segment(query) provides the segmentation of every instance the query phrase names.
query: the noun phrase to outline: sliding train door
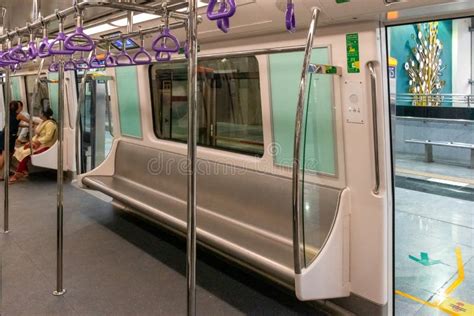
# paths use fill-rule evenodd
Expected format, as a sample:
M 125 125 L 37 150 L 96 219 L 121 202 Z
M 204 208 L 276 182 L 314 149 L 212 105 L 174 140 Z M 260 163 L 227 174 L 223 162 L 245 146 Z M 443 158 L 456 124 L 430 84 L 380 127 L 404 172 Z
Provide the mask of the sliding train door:
M 394 268 L 395 315 L 474 315 L 474 149 L 473 68 L 473 18 L 465 18 L 387 27 L 390 91 L 390 97 L 392 113 L 391 125 L 394 190 Z
M 80 113 L 80 163 L 80 173 L 85 173 L 95 168 L 104 161 L 111 149 L 113 138 L 113 129 L 111 117 L 110 96 L 109 84 L 112 79 L 112 77 L 95 73 L 87 76 L 83 93 L 83 98 L 84 102 L 81 106 Z M 81 76 L 77 82 L 81 82 Z

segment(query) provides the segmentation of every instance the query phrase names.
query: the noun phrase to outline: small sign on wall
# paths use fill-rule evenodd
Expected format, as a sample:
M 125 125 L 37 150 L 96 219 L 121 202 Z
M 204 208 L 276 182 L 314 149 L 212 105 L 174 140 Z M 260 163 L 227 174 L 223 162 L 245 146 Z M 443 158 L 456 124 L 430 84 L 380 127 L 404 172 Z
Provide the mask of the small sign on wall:
M 346 43 L 347 57 L 347 61 L 348 73 L 360 73 L 360 66 L 359 43 L 359 38 L 358 33 L 349 33 L 351 34 L 346 34 Z

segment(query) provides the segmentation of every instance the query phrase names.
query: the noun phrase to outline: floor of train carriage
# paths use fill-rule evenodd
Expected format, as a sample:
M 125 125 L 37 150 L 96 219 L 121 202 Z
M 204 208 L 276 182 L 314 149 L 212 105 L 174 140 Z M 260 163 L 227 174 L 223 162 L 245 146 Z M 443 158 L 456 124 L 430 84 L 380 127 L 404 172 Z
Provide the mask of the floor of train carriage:
M 143 220 L 116 210 L 108 203 L 69 184 L 65 185 L 65 198 L 64 283 L 67 293 L 61 297 L 56 297 L 51 294 L 55 287 L 56 251 L 56 192 L 55 173 L 31 175 L 29 180 L 14 184 L 10 190 L 11 203 L 10 220 L 11 233 L 0 235 L 1 273 L 1 315 L 182 315 L 186 313 L 185 241 Z M 286 292 L 268 283 L 260 277 L 237 268 L 204 250 L 198 250 L 197 279 L 197 312 L 202 315 L 231 315 L 254 314 L 294 315 L 298 314 L 325 315 L 329 314 L 306 303 L 299 302 L 292 293 Z
M 406 156 L 401 156 L 396 159 L 395 218 L 395 315 L 449 315 L 448 311 L 456 311 L 455 315 L 474 315 L 474 250 L 474 170 L 461 166 L 456 166 L 439 163 L 428 163 Z

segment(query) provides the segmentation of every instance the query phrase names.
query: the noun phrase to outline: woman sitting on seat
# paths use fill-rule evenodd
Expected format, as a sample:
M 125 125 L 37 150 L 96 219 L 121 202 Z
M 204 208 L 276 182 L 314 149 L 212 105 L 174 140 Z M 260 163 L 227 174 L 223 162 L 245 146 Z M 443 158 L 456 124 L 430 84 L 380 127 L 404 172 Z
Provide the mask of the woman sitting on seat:
M 13 154 L 14 149 L 17 135 L 19 129 L 20 121 L 24 121 L 28 122 L 28 120 L 22 113 L 22 108 L 21 104 L 17 101 L 11 101 L 9 105 L 10 111 L 9 125 L 10 131 L 9 143 L 10 155 Z M 5 158 L 4 151 L 4 130 L 0 130 L 0 170 L 3 170 Z M 3 171 L 0 176 L 0 180 L 3 180 Z
M 52 117 L 54 112 L 49 108 L 41 112 L 42 123 L 35 129 L 35 135 L 32 139 L 31 146 L 33 150 L 33 154 L 38 154 L 44 152 L 52 146 L 57 141 L 57 126 L 56 121 Z M 13 183 L 27 176 L 28 176 L 28 164 L 31 159 L 31 152 L 30 145 L 28 142 L 25 146 L 18 148 L 15 152 L 14 156 L 19 162 L 15 175 L 11 176 L 9 182 Z

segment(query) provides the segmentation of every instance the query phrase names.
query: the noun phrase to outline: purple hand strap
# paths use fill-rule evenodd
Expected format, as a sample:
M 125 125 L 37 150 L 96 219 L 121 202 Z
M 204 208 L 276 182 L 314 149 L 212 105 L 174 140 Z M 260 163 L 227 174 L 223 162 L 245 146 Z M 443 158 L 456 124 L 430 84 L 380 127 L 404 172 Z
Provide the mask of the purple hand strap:
M 82 56 L 75 62 L 76 66 L 76 70 L 88 70 L 90 67 L 88 63 L 84 57 L 84 56 L 80 55 Z
M 55 62 L 53 62 L 49 65 L 48 70 L 50 72 L 58 72 L 59 68 L 59 64 Z
M 287 4 L 286 17 L 285 21 L 286 23 L 286 29 L 290 32 L 295 32 L 296 28 L 296 22 L 294 9 L 294 5 L 293 3 L 289 3 Z
M 42 39 L 38 47 L 38 57 L 43 58 L 51 56 L 51 54 L 49 51 L 49 45 L 48 38 L 46 37 Z
M 63 49 L 55 49 L 54 46 L 59 44 L 61 42 L 65 43 L 64 42 L 66 39 L 66 37 L 64 33 L 63 32 L 59 32 L 55 40 L 50 43 L 48 47 L 48 50 L 51 55 L 70 55 L 74 53 L 74 51 L 73 50 Z
M 133 58 L 133 63 L 138 64 L 136 65 L 145 64 L 149 64 L 152 62 L 152 58 L 150 54 L 142 47 L 140 47 L 140 48 Z
M 30 41 L 28 45 L 28 48 L 27 53 L 30 60 L 31 60 L 35 59 L 38 55 L 38 52 L 35 41 Z
M 224 18 L 217 20 L 217 25 L 219 29 L 225 33 L 228 33 L 228 29 L 230 26 L 230 21 L 229 17 L 224 17 Z M 219 13 L 221 13 L 225 12 L 226 8 L 225 2 L 224 1 L 220 3 Z
M 24 50 L 23 52 L 23 48 L 20 44 L 13 48 L 9 51 L 9 56 L 11 60 L 19 62 L 24 62 L 28 61 L 28 55 Z
M 11 60 L 9 54 L 9 50 L 5 50 L 7 51 L 3 51 L 0 55 L 0 62 L 6 65 L 13 65 L 18 63 L 17 61 Z
M 124 50 L 122 50 L 115 58 L 116 65 L 119 66 L 124 66 L 133 65 L 133 61 L 129 54 Z
M 103 66 L 100 61 L 95 54 L 93 55 L 92 55 L 89 61 L 89 67 L 93 69 L 98 68 L 103 68 Z
M 152 49 L 157 53 L 155 57 L 157 61 L 169 61 L 171 58 L 171 53 L 175 53 L 179 51 L 180 46 L 178 41 L 176 37 L 169 32 L 171 31 L 167 28 L 164 28 L 161 34 L 156 38 L 152 44 Z M 167 39 L 171 40 L 175 47 L 169 47 L 165 44 Z M 162 53 L 164 53 L 165 57 L 162 57 Z
M 215 13 L 214 9 L 218 1 L 219 0 L 210 0 L 207 9 L 207 16 L 209 20 L 218 20 L 231 17 L 235 14 L 236 10 L 236 7 L 235 0 L 224 0 L 220 5 L 219 10 Z
M 73 51 L 92 51 L 95 47 L 95 45 L 92 38 L 86 34 L 84 33 L 83 28 L 80 26 L 76 28 L 75 32 L 67 37 L 64 41 L 64 45 L 65 49 Z
M 75 62 L 71 59 L 66 62 L 65 62 L 64 66 L 64 70 L 68 71 L 72 70 L 76 70 L 77 69 L 76 62 Z
M 117 59 L 113 56 L 111 52 L 109 51 L 106 56 L 105 61 L 105 66 L 108 67 L 116 67 L 117 65 Z

